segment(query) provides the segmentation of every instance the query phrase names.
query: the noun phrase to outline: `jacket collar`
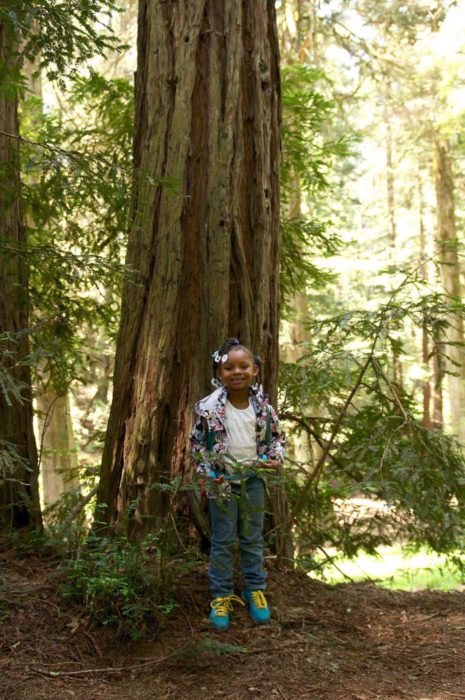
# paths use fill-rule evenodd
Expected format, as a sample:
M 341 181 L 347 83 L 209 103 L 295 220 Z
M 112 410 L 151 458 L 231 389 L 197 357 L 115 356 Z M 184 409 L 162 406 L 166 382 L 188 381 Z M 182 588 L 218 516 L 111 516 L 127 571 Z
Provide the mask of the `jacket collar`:
M 225 417 L 226 405 L 228 394 L 226 387 L 222 386 L 206 397 L 197 402 L 194 407 L 196 414 L 204 417 L 210 419 L 214 416 L 222 421 Z M 265 394 L 261 384 L 256 388 L 250 388 L 249 393 L 255 413 L 259 415 L 268 404 L 268 398 Z

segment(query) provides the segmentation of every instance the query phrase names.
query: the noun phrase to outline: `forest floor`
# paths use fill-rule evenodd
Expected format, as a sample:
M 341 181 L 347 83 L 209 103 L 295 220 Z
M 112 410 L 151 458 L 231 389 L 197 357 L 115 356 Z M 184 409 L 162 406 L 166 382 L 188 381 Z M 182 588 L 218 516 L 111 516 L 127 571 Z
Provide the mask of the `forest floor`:
M 325 585 L 296 572 L 270 571 L 268 596 L 272 613 L 271 625 L 255 627 L 244 609 L 236 606 L 229 631 L 215 634 L 209 627 L 207 618 L 209 597 L 204 566 L 178 581 L 176 595 L 179 605 L 170 615 L 161 614 L 155 637 L 149 641 L 129 643 L 119 640 L 112 629 L 91 627 L 83 612 L 63 600 L 60 591 L 60 572 L 57 561 L 31 556 L 18 559 L 16 554 L 0 550 L 0 697 L 10 700 L 69 700 L 125 700 L 221 698 L 236 699 L 266 698 L 272 700 L 311 699 L 351 700 L 396 699 L 434 700 L 465 699 L 465 592 L 394 592 L 368 584 Z

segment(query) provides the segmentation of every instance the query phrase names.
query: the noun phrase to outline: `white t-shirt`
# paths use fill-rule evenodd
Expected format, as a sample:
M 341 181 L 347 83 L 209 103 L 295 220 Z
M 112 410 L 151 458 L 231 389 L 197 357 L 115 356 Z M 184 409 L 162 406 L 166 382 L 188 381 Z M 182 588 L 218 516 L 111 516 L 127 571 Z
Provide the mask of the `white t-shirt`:
M 237 461 L 249 461 L 257 459 L 256 433 L 256 415 L 253 407 L 250 401 L 248 407 L 244 409 L 239 409 L 235 407 L 228 401 L 226 403 L 226 417 L 225 426 L 229 447 L 228 451 Z

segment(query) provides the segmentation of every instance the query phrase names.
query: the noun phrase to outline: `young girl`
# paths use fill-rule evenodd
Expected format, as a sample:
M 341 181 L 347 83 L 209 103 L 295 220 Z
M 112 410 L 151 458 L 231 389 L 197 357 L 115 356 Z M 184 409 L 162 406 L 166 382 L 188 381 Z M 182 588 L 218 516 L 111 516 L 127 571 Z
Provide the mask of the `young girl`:
M 218 629 L 228 629 L 232 600 L 243 604 L 241 599 L 233 594 L 233 545 L 239 534 L 242 573 L 244 584 L 242 598 L 248 606 L 250 615 L 255 622 L 269 622 L 270 615 L 265 596 L 266 574 L 263 568 L 263 539 L 262 535 L 264 515 L 265 487 L 262 476 L 264 468 L 276 469 L 283 463 L 285 435 L 274 410 L 263 393 L 263 387 L 257 382 L 261 360 L 235 338 L 230 338 L 212 355 L 215 391 L 195 405 L 196 420 L 191 437 L 191 448 L 197 473 L 205 476 L 209 502 L 212 532 L 209 575 L 212 598 L 210 619 L 212 626 Z

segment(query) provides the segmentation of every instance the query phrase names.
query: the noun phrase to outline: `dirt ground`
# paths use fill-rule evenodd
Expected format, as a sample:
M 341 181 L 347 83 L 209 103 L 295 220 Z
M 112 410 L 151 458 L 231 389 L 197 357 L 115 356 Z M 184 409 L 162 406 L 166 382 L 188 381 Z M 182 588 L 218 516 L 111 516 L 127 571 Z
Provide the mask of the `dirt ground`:
M 255 627 L 244 609 L 236 606 L 230 629 L 225 633 L 211 632 L 207 619 L 209 598 L 204 568 L 179 581 L 178 599 L 181 606 L 169 615 L 161 615 L 155 639 L 131 644 L 120 640 L 109 628 L 92 628 L 82 611 L 64 602 L 59 593 L 60 573 L 56 562 L 30 557 L 21 559 L 0 552 L 0 697 L 10 700 L 70 700 L 126 700 L 219 698 L 240 699 L 265 698 L 269 699 L 396 700 L 403 698 L 427 700 L 465 699 L 465 593 L 422 592 L 412 593 L 386 591 L 369 584 L 327 586 L 296 572 L 269 572 L 269 600 L 273 618 L 269 626 Z

